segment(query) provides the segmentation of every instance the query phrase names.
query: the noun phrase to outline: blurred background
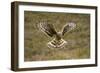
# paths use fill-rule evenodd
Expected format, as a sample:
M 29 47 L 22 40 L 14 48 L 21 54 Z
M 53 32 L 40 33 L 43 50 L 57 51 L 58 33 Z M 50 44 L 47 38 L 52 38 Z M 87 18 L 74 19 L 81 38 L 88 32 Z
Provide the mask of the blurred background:
M 66 59 L 64 60 L 75 59 L 83 59 L 90 58 L 90 15 L 88 14 L 84 14 L 68 13 L 46 12 L 39 12 L 29 11 L 25 11 L 24 14 L 24 18 L 25 16 L 24 20 L 25 24 L 24 29 L 24 48 L 25 46 L 24 53 L 24 61 L 34 61 L 51 60 L 62 60 Z M 66 24 L 70 22 L 73 22 L 77 24 L 75 28 L 69 32 L 64 34 L 63 39 L 67 41 L 69 43 L 64 47 L 66 48 L 48 48 L 47 43 L 53 39 L 54 37 L 52 38 L 40 31 L 38 27 L 39 22 L 43 21 L 43 20 L 47 21 L 49 24 L 53 24 L 55 28 L 57 31 L 61 31 L 62 27 Z

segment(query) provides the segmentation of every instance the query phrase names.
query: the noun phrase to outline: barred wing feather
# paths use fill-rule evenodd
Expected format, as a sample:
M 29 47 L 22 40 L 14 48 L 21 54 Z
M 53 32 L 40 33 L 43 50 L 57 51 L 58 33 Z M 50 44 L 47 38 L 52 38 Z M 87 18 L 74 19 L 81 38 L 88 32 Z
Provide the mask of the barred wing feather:
M 56 32 L 52 24 L 44 23 L 46 22 L 41 22 L 39 26 L 41 27 L 38 27 L 42 30 L 41 31 L 45 32 L 47 34 L 52 37 L 52 36 L 56 34 Z
M 76 27 L 76 24 L 71 22 L 72 23 L 69 23 L 65 25 L 64 26 L 62 30 L 62 35 L 63 35 L 67 32 L 68 32 Z

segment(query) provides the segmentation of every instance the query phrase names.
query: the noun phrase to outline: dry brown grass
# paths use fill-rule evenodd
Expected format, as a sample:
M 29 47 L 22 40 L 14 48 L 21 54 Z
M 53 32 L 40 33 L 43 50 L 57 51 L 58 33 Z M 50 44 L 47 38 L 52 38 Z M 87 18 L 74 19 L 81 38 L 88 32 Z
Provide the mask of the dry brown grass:
M 63 13 L 57 13 L 41 12 L 33 12 L 25 11 L 25 17 L 24 22 L 25 20 L 25 24 L 24 29 L 25 27 L 24 33 L 24 37 L 25 35 L 24 40 L 25 40 L 24 44 L 25 50 L 24 48 L 25 55 L 24 53 L 25 61 L 34 61 L 49 60 L 53 60 L 70 59 L 82 59 L 89 58 L 90 56 L 90 15 L 88 14 L 79 14 Z M 46 44 L 53 39 L 46 35 L 38 29 L 37 24 L 42 20 L 47 20 L 49 23 L 53 24 L 57 31 L 61 30 L 62 26 L 66 24 L 68 22 L 72 21 L 76 23 L 77 24 L 76 28 L 68 33 L 67 32 L 63 38 L 69 43 L 65 46 L 66 47 L 62 49 L 60 48 L 55 48 L 57 49 L 53 48 L 48 48 Z

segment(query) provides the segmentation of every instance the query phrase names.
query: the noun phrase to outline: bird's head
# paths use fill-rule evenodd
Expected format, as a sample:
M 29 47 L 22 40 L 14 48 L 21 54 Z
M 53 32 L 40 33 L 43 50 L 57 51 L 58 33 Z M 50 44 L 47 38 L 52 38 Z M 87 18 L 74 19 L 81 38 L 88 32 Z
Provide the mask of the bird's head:
M 58 33 L 54 36 L 56 36 L 56 40 L 61 40 L 62 37 L 62 33 L 60 32 L 56 32 Z
M 57 32 L 57 35 L 60 37 L 62 37 L 62 32 Z

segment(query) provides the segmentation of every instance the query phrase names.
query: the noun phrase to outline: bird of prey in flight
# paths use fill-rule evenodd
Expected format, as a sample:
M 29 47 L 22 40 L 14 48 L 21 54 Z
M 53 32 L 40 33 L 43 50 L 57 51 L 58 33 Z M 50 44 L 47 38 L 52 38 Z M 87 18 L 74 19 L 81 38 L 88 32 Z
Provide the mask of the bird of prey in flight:
M 67 44 L 67 40 L 66 42 L 62 37 L 62 36 L 66 35 L 64 34 L 70 31 L 76 27 L 76 24 L 73 22 L 71 22 L 67 23 L 63 26 L 61 31 L 57 32 L 54 27 L 53 24 L 48 23 L 48 22 L 47 22 L 44 21 L 40 22 L 38 26 L 39 26 L 39 29 L 48 35 L 48 36 L 53 37 L 55 38 L 51 41 L 47 43 L 48 47 L 51 48 L 62 48 Z

